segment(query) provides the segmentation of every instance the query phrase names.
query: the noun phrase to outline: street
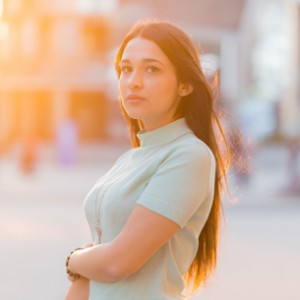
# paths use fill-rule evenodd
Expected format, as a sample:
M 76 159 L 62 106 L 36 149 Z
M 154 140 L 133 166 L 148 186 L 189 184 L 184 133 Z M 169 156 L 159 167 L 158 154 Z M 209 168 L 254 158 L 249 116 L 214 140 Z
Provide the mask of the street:
M 83 213 L 82 206 L 83 199 L 98 177 L 102 175 L 125 148 L 102 144 L 81 149 L 76 165 L 62 166 L 57 163 L 54 150 L 46 145 L 41 152 L 40 160 L 34 173 L 26 176 L 19 171 L 18 150 L 0 159 L 0 233 L 1 245 L 0 300 L 55 300 L 63 299 L 69 284 L 65 275 L 65 258 L 69 251 L 89 241 L 90 235 Z M 236 186 L 235 177 L 231 177 L 230 184 L 238 203 L 232 204 L 224 200 L 224 219 L 221 236 L 218 267 L 207 286 L 191 299 L 198 300 L 300 300 L 300 196 L 281 193 L 287 181 L 285 166 L 286 155 L 284 149 L 271 148 L 257 153 L 255 171 L 248 185 Z

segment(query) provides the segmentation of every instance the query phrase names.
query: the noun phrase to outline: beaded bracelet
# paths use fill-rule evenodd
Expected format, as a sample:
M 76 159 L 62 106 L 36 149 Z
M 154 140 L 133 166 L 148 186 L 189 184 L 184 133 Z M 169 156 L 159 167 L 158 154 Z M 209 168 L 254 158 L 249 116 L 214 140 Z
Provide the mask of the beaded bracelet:
M 80 274 L 74 273 L 69 270 L 69 261 L 71 257 L 71 256 L 75 251 L 83 249 L 84 248 L 77 248 L 72 251 L 70 253 L 67 257 L 66 260 L 66 271 L 69 277 L 70 276 L 73 280 L 78 279 L 82 276 Z

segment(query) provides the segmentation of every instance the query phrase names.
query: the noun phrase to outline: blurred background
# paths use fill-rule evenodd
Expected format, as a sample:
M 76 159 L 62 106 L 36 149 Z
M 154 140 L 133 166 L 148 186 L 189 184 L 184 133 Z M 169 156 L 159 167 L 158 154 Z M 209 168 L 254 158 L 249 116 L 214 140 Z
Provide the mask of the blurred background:
M 74 248 L 89 241 L 90 235 L 83 213 L 82 204 L 86 194 L 100 176 L 109 169 L 120 154 L 130 148 L 129 135 L 118 105 L 117 81 L 113 66 L 114 56 L 124 35 L 138 19 L 153 18 L 173 21 L 187 31 L 201 50 L 201 60 L 204 71 L 209 80 L 218 75 L 218 103 L 224 110 L 222 122 L 235 153 L 229 175 L 229 183 L 234 202 L 225 193 L 223 204 L 224 220 L 221 236 L 218 269 L 205 288 L 192 299 L 221 300 L 300 300 L 300 53 L 300 0 L 294 0 L 172 0 L 64 0 L 0 0 L 0 252 L 0 299 L 7 300 L 63 299 L 68 286 L 64 265 L 66 255 Z

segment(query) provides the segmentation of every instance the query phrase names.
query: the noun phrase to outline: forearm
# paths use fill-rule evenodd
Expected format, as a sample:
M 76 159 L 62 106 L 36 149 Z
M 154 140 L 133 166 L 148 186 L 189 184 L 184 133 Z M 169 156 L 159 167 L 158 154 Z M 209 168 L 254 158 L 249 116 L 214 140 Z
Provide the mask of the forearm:
M 111 282 L 115 281 L 119 279 L 118 275 L 114 269 L 114 264 L 115 260 L 113 251 L 111 251 L 109 244 L 104 243 L 92 247 L 80 250 L 74 252 L 70 259 L 69 264 L 69 268 L 72 272 L 77 273 L 86 278 L 97 281 L 106 282 Z
M 136 206 L 120 234 L 109 243 L 105 243 L 74 252 L 69 261 L 69 268 L 71 272 L 79 274 L 89 279 L 102 282 L 111 282 L 121 280 L 135 273 L 166 243 L 170 240 L 170 239 L 180 228 L 176 223 L 158 214 L 138 205 Z M 139 241 L 137 246 L 136 241 Z

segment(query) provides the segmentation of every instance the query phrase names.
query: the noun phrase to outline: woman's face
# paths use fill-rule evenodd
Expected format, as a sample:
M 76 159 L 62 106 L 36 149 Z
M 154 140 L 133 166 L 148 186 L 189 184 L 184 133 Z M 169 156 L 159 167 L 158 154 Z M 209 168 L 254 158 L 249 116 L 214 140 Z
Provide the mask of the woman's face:
M 119 88 L 122 102 L 126 111 L 131 118 L 141 120 L 146 131 L 149 131 L 160 127 L 172 121 L 174 117 L 176 109 L 180 99 L 179 94 L 179 85 L 174 67 L 168 58 L 156 44 L 150 40 L 137 37 L 129 41 L 124 51 L 119 65 L 120 69 Z

